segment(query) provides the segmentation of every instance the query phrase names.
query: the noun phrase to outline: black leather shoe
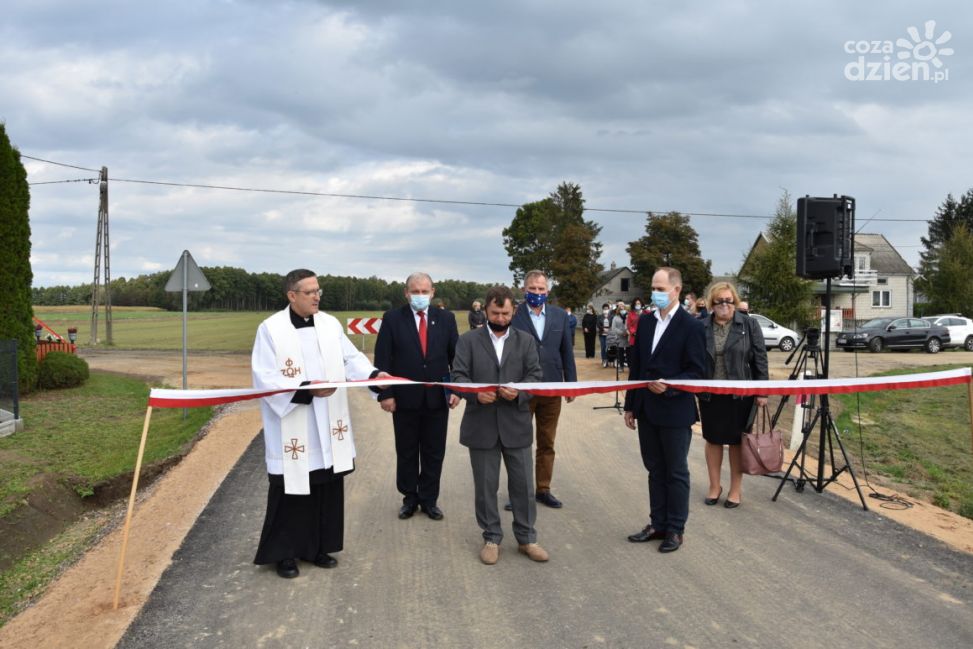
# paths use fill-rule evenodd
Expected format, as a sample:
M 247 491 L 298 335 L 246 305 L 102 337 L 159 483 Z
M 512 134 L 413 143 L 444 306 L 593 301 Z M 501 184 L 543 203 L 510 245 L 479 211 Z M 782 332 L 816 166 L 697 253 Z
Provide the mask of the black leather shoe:
M 630 542 L 637 543 L 641 543 L 656 540 L 664 539 L 666 536 L 665 532 L 657 530 L 650 525 L 647 525 L 644 529 L 627 537 Z
M 444 515 L 442 511 L 438 506 L 434 505 L 421 505 L 420 507 L 427 515 L 430 519 L 435 520 L 439 520 L 443 519 Z
M 314 561 L 315 565 L 322 568 L 333 568 L 337 566 L 338 562 L 335 558 L 326 553 L 322 553 L 317 556 Z
M 741 503 L 739 502 L 730 501 L 728 498 L 724 503 L 724 507 L 728 509 L 731 509 L 739 507 Z
M 398 518 L 403 520 L 411 518 L 415 512 L 418 507 L 414 504 L 405 504 L 400 507 L 398 514 Z
M 564 504 L 559 500 L 549 491 L 535 493 L 535 500 L 551 508 L 561 508 Z
M 509 501 L 508 500 L 504 506 L 504 510 L 507 511 L 512 511 L 512 503 Z
M 683 542 L 683 535 L 672 532 L 669 532 L 665 534 L 665 539 L 659 547 L 659 552 L 665 553 L 677 551 Z
M 723 490 L 720 486 L 720 490 L 716 498 L 704 498 L 704 504 L 710 506 L 716 505 L 718 502 Z
M 283 578 L 294 578 L 299 576 L 299 570 L 295 559 L 284 559 L 277 562 L 276 571 L 279 576 Z

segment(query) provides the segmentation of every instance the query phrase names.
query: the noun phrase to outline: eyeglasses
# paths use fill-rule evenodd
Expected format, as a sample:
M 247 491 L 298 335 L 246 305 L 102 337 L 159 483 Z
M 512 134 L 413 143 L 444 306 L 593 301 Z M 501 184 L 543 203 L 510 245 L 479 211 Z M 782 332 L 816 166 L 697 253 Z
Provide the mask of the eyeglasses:
M 302 294 L 308 297 L 316 296 L 321 297 L 323 293 L 322 289 L 310 289 L 312 290 L 300 291 L 293 291 L 293 292 Z
M 720 300 L 714 300 L 713 303 L 714 306 L 721 305 L 733 305 L 735 300 L 731 299 L 722 299 Z

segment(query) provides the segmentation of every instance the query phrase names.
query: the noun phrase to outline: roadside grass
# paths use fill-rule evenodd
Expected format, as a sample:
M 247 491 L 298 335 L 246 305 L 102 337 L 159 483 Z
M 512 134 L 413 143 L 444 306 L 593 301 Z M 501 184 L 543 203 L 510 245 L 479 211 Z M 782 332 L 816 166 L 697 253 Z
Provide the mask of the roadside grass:
M 21 414 L 27 425 L 26 430 L 0 440 L 0 516 L 9 513 L 30 490 L 32 484 L 43 474 L 55 476 L 83 496 L 90 495 L 94 486 L 98 483 L 133 471 L 146 410 L 149 388 L 141 380 L 94 371 L 85 385 L 70 389 L 34 392 L 21 400 Z M 153 415 L 143 462 L 148 463 L 175 455 L 212 416 L 212 408 L 191 408 L 185 421 L 179 409 L 158 409 Z
M 99 539 L 111 520 L 107 512 L 92 512 L 41 547 L 29 552 L 8 569 L 0 573 L 0 628 L 45 591 L 48 585 L 61 574 L 64 569 L 74 563 Z
M 113 349 L 158 350 L 182 350 L 182 311 L 168 311 L 146 307 L 112 307 Z M 190 312 L 188 313 L 187 340 L 189 349 L 194 351 L 251 352 L 258 324 L 273 312 Z M 77 341 L 80 348 L 89 348 L 90 330 L 90 307 L 81 306 L 34 307 L 35 316 L 66 338 L 68 327 L 76 327 L 78 331 Z M 381 317 L 383 312 L 367 311 L 346 311 L 342 312 L 328 312 L 345 325 L 348 318 Z M 376 335 L 366 335 L 365 340 L 365 352 L 374 351 Z M 99 338 L 105 340 L 104 309 L 99 314 Z M 353 343 L 360 349 L 363 336 L 349 335 Z M 105 348 L 104 343 L 96 348 Z
M 973 519 L 973 450 L 971 446 L 970 411 L 967 385 L 938 388 L 835 395 L 831 399 L 839 406 L 835 422 L 839 431 L 849 431 L 842 437 L 850 455 L 854 458 L 860 454 L 858 416 L 860 402 L 861 441 L 864 447 L 864 457 L 857 458 L 865 463 L 869 472 L 890 480 L 912 497 L 927 500 L 940 507 Z M 903 368 L 875 375 L 882 376 L 937 371 L 966 367 L 962 365 L 943 365 L 933 367 Z

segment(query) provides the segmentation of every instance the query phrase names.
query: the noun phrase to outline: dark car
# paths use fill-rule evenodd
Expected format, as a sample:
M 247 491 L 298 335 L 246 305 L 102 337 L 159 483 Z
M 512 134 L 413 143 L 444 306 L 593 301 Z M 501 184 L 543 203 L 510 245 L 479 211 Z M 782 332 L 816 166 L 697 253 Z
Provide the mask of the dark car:
M 906 318 L 878 318 L 869 321 L 852 332 L 841 332 L 836 339 L 836 346 L 847 351 L 866 348 L 873 352 L 879 352 L 885 349 L 900 349 L 921 348 L 930 353 L 938 353 L 950 340 L 949 332 L 945 327 L 933 324 L 920 318 Z

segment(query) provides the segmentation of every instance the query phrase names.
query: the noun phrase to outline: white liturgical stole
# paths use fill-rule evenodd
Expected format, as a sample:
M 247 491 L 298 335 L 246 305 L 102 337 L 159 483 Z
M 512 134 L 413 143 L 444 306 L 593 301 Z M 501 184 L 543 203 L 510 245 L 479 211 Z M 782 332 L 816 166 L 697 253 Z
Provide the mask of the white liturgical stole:
M 331 396 L 323 399 L 315 398 L 310 405 L 299 404 L 281 418 L 281 436 L 284 484 L 286 494 L 306 495 L 310 493 L 308 459 L 311 451 L 319 449 L 324 456 L 331 455 L 335 474 L 353 470 L 355 454 L 346 389 L 340 388 Z M 282 376 L 300 383 L 307 380 L 346 381 L 339 324 L 338 336 L 328 328 L 334 324 L 323 318 L 315 318 L 315 326 L 295 329 L 290 319 L 289 309 L 284 309 L 266 320 L 276 356 L 276 366 Z

